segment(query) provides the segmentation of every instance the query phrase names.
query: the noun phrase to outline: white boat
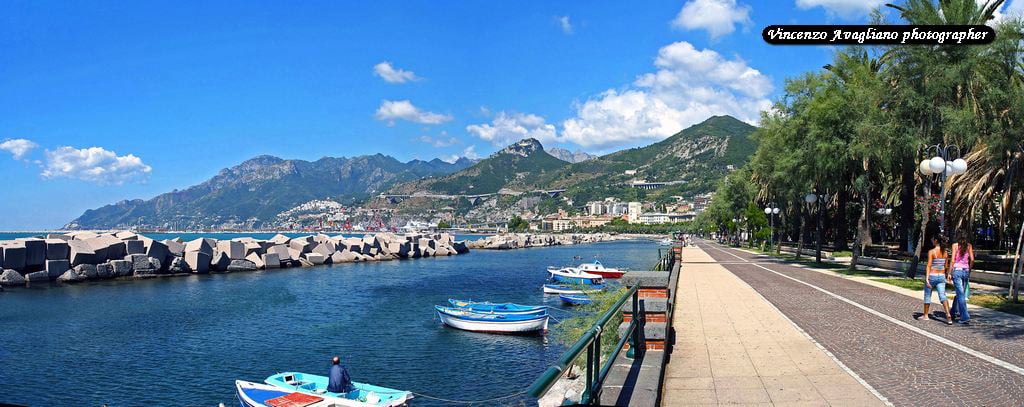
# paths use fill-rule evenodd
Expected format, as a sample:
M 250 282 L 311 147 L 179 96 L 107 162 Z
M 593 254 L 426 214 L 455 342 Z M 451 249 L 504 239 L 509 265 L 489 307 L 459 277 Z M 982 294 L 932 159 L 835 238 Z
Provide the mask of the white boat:
M 547 271 L 550 275 L 550 279 L 555 282 L 562 283 L 576 284 L 593 285 L 599 285 L 604 283 L 604 277 L 600 275 L 585 272 L 578 268 L 574 267 L 566 267 L 562 268 L 548 267 Z
M 548 326 L 548 314 L 536 315 L 492 314 L 478 313 L 458 308 L 435 306 L 438 316 L 445 325 L 464 330 L 476 332 L 503 333 L 524 333 L 541 331 L 546 333 Z
M 578 269 L 586 273 L 598 275 L 607 278 L 620 278 L 626 271 L 626 269 L 612 268 L 605 267 L 601 262 L 595 259 L 594 263 L 584 263 L 579 265 Z
M 670 246 L 674 243 L 673 242 L 672 240 L 668 238 L 663 238 L 659 243 L 659 245 L 666 246 Z
M 557 284 L 543 284 L 543 292 L 546 294 L 584 294 L 602 291 L 606 287 L 603 285 L 586 286 L 586 289 L 580 288 L 584 286 L 577 285 Z

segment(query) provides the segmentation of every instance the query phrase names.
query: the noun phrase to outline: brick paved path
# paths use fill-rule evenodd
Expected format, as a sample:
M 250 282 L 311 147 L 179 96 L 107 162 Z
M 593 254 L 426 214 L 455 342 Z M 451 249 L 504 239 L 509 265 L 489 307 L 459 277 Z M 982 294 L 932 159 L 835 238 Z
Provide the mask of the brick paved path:
M 949 326 L 937 321 L 916 321 L 911 314 L 920 310 L 921 300 L 869 285 L 779 262 L 769 258 L 706 242 L 702 245 L 712 258 L 755 289 L 840 360 L 895 405 L 951 405 L 1024 406 L 1024 331 L 1019 325 L 1005 326 L 972 319 L 973 326 Z
M 717 263 L 701 249 L 683 248 L 683 264 L 679 281 L 674 325 L 676 332 L 675 350 L 665 372 L 663 406 L 706 404 L 865 406 L 882 406 L 882 402 L 766 301 L 748 285 Z

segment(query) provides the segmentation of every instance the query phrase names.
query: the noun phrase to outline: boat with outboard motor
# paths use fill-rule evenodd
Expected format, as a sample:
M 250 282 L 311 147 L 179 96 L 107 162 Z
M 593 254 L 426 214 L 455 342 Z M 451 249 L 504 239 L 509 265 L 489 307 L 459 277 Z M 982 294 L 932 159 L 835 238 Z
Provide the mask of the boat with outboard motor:
M 395 407 L 407 404 L 413 397 L 411 392 L 393 389 L 356 382 L 352 382 L 353 389 L 346 393 L 327 392 L 328 377 L 296 372 L 286 372 L 269 376 L 264 382 L 269 385 L 285 391 L 296 392 L 324 398 L 326 400 L 331 400 L 336 403 L 326 405 L 333 405 L 359 407 Z
M 532 314 L 503 314 L 481 313 L 460 308 L 435 306 L 435 310 L 443 323 L 448 326 L 459 329 L 476 332 L 499 333 L 527 333 L 540 331 L 547 332 L 549 316 L 546 312 L 540 315 Z
M 480 313 L 487 313 L 513 315 L 539 315 L 547 313 L 547 306 L 533 306 L 510 303 L 497 303 L 469 301 L 453 299 L 447 300 L 452 307 Z

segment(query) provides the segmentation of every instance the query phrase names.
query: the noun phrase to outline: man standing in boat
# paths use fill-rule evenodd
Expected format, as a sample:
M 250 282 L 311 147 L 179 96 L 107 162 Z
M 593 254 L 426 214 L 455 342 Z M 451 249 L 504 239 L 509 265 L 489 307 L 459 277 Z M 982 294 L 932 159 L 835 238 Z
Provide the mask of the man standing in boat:
M 337 393 L 348 393 L 352 388 L 352 381 L 346 368 L 340 364 L 340 356 L 334 356 L 332 360 L 332 366 L 329 372 L 329 378 L 327 390 L 328 392 Z

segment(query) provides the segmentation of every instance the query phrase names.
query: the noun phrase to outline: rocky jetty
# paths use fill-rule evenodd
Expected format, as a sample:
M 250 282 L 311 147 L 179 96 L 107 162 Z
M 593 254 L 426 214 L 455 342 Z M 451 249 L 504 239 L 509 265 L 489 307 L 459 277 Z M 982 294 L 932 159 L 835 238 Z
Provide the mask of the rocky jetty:
M 405 234 L 381 233 L 359 237 L 331 236 L 321 234 L 292 238 L 279 234 L 268 240 L 243 237 L 226 240 L 200 238 L 186 242 L 179 238 L 159 241 L 128 231 L 104 232 L 72 232 L 4 241 L 0 242 L 0 286 L 21 286 L 34 283 L 54 281 L 69 283 L 112 278 L 143 278 L 191 274 L 236 272 L 354 262 L 379 261 L 464 254 L 469 251 L 468 245 L 448 233 L 426 234 Z
M 581 234 L 542 234 L 520 233 L 508 233 L 490 236 L 486 238 L 468 242 L 469 248 L 474 249 L 507 250 L 534 247 L 541 247 L 601 242 L 622 239 L 617 236 L 605 233 Z

